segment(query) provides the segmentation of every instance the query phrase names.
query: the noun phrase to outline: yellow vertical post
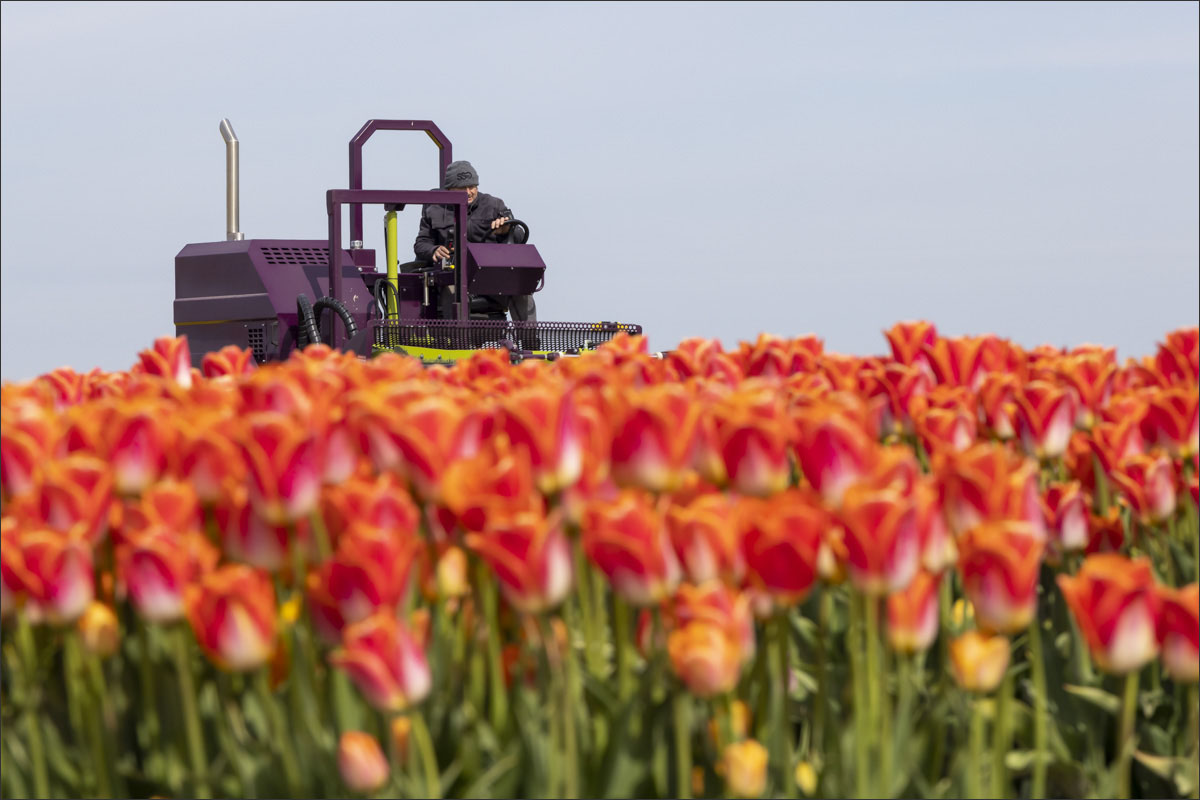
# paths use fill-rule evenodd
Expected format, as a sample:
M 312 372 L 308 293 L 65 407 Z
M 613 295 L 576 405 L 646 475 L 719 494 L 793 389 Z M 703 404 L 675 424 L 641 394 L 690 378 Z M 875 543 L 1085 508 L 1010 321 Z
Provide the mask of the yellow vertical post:
M 397 214 L 396 210 L 389 210 L 385 216 L 387 279 L 393 290 L 389 295 L 387 301 L 387 313 L 388 319 L 398 319 L 398 268 L 397 245 Z

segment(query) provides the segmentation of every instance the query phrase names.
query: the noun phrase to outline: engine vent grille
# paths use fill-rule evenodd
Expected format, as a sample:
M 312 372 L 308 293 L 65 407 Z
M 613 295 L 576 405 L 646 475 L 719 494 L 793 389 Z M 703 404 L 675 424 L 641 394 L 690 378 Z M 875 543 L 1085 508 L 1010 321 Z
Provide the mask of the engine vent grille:
M 262 246 L 261 251 L 267 264 L 276 265 L 327 265 L 329 261 L 329 247 L 288 247 Z
M 264 363 L 266 354 L 265 351 L 265 333 L 262 327 L 247 329 L 248 341 L 248 345 L 252 351 L 257 363 Z

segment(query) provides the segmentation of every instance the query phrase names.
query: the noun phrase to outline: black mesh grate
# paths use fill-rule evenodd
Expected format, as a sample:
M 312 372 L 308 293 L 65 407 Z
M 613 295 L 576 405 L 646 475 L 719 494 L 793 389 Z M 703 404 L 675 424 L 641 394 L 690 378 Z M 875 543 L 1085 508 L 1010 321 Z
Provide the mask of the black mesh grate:
M 263 246 L 261 249 L 266 263 L 274 265 L 287 264 L 293 264 L 306 265 L 310 264 L 321 265 L 327 265 L 329 261 L 329 247 L 285 247 Z
M 248 344 L 257 362 L 262 364 L 265 360 L 265 331 L 261 328 L 247 328 Z
M 610 340 L 621 331 L 638 336 L 642 331 L 641 325 L 607 322 L 593 323 L 545 322 L 515 322 L 503 320 L 410 320 L 390 321 L 374 321 L 374 341 L 377 348 L 388 349 L 418 347 L 452 350 L 463 350 L 507 348 L 512 350 L 568 352 L 592 348 Z

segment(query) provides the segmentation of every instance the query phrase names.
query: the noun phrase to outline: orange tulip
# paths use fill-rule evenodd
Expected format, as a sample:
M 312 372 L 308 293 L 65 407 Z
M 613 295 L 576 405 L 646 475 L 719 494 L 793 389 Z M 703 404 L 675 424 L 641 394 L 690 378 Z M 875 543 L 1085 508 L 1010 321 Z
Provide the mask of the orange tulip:
M 978 389 L 984 375 L 982 361 L 985 338 L 960 337 L 958 338 L 937 338 L 934 342 L 925 344 L 922 351 L 928 359 L 937 384 L 968 388 L 974 391 Z
M 734 502 L 728 495 L 718 492 L 699 495 L 688 503 L 675 503 L 668 507 L 666 517 L 672 544 L 689 580 L 698 583 L 717 577 L 724 577 L 737 583 L 745 573 L 746 567 L 737 533 Z
M 360 523 L 353 526 L 339 537 L 337 549 L 332 558 L 309 575 L 307 585 L 310 611 L 316 631 L 329 641 L 338 641 L 345 625 L 365 619 L 381 610 L 394 610 L 404 595 L 422 543 L 415 535 L 386 530 Z
M 80 616 L 77 625 L 80 636 L 85 648 L 89 653 L 105 658 L 116 652 L 119 642 L 119 624 L 115 613 L 111 607 L 99 602 L 92 602 L 82 616 Z
M 667 363 L 676 381 L 682 382 L 688 378 L 708 376 L 715 356 L 724 353 L 719 340 L 695 337 L 683 340 L 667 355 Z
M 93 556 L 90 547 L 77 536 L 48 529 L 23 530 L 17 537 L 4 542 L 6 549 L 16 543 L 19 548 L 19 556 L 12 558 L 6 552 L 6 584 L 10 584 L 10 591 L 25 600 L 24 610 L 30 622 L 72 623 L 84 613 L 94 598 Z
M 7 619 L 19 606 L 25 602 L 29 586 L 35 583 L 37 579 L 26 569 L 21 545 L 17 518 L 5 515 L 0 522 L 0 597 L 0 618 Z
M 753 390 L 732 394 L 714 409 L 715 437 L 723 469 L 722 474 L 732 488 L 745 495 L 764 496 L 787 489 L 791 471 L 788 450 L 790 425 L 782 404 L 774 392 Z
M 204 516 L 195 491 L 191 485 L 182 481 L 166 480 L 157 483 L 148 489 L 135 504 L 129 504 L 124 511 L 121 525 L 122 539 L 154 531 L 177 535 L 202 531 L 204 527 Z
M 425 654 L 408 630 L 390 613 L 382 612 L 347 627 L 343 637 L 343 647 L 329 656 L 330 663 L 346 672 L 370 704 L 379 711 L 397 712 L 419 703 L 427 696 L 432 686 L 432 678 Z
M 390 773 L 389 765 L 376 739 L 369 734 L 359 731 L 344 731 L 340 737 L 338 749 L 338 768 L 343 782 L 350 791 L 364 795 L 371 795 L 379 790 L 387 783 Z
M 442 474 L 439 493 L 441 506 L 447 513 L 450 528 L 457 524 L 467 531 L 478 532 L 484 530 L 492 519 L 506 520 L 518 514 L 542 512 L 546 504 L 536 489 L 532 464 L 526 449 L 514 450 L 505 436 L 492 438 L 473 458 L 458 460 L 448 465 Z
M 1015 455 L 999 444 L 978 443 L 964 452 L 950 455 L 938 463 L 936 468 L 939 475 L 943 509 L 952 532 L 958 536 L 981 522 L 1006 519 L 1026 522 L 1033 526 L 1034 533 L 1040 537 L 1045 536 L 1045 524 L 1037 484 L 1037 467 L 1033 462 Z
M 152 348 L 139 352 L 140 366 L 146 374 L 158 376 L 172 380 L 180 386 L 186 388 L 192 385 L 191 356 L 186 335 L 181 337 L 161 337 L 155 340 Z
M 724 778 L 726 789 L 730 796 L 741 798 L 758 798 L 766 791 L 768 754 L 765 747 L 753 739 L 727 744 L 724 749 L 717 770 Z
M 186 594 L 186 615 L 198 642 L 210 659 L 221 669 L 229 671 L 247 671 L 265 665 L 275 652 L 277 617 L 275 592 L 270 579 L 266 573 L 244 565 L 226 565 L 203 576 L 198 583 L 188 587 Z
M 1123 674 L 1139 669 L 1157 655 L 1156 621 L 1160 604 L 1150 563 L 1144 558 L 1132 559 L 1116 554 L 1089 555 L 1075 576 L 1060 574 L 1057 578 L 1058 584 L 1097 665 L 1104 671 L 1115 674 Z
M 1068 392 L 1054 384 L 1035 379 L 1015 392 L 1017 430 L 1025 451 L 1039 459 L 1057 458 L 1065 453 L 1073 428 L 1076 412 L 1073 398 Z
M 385 473 L 369 480 L 361 478 L 352 478 L 338 485 L 328 487 L 323 493 L 322 500 L 324 517 L 331 536 L 335 540 L 355 522 L 404 534 L 416 534 L 420 523 L 420 510 L 407 491 L 393 474 Z
M 507 435 L 515 448 L 527 452 L 538 489 L 546 494 L 556 493 L 576 482 L 582 474 L 584 451 L 583 435 L 572 395 L 563 385 L 553 386 L 544 383 L 519 390 L 506 397 L 501 403 L 496 426 Z
M 1152 395 L 1141 425 L 1142 436 L 1148 443 L 1165 448 L 1176 459 L 1185 459 L 1200 451 L 1200 393 L 1194 384 L 1189 387 L 1178 387 L 1167 389 Z
M 1084 353 L 1066 357 L 1059 364 L 1057 373 L 1073 393 L 1073 399 L 1077 409 L 1076 423 L 1084 428 L 1091 428 L 1099 416 L 1100 410 L 1107 404 L 1112 392 L 1113 380 L 1117 370 L 1115 359 L 1115 351 L 1105 351 Z
M 704 621 L 693 621 L 670 633 L 668 637 L 668 652 L 673 669 L 690 692 L 700 697 L 712 697 L 732 690 L 737 682 L 742 661 L 737 643 L 723 627 Z
M 692 465 L 697 445 L 698 406 L 683 387 L 670 384 L 645 388 L 625 398 L 617 408 L 611 448 L 612 476 L 617 483 L 626 487 L 638 487 L 654 491 L 672 491 L 681 486 Z
M 558 516 L 525 512 L 506 519 L 490 520 L 487 529 L 481 534 L 468 534 L 465 543 L 491 566 L 497 577 L 506 600 L 521 613 L 538 614 L 558 606 L 566 597 L 572 585 L 573 571 L 570 545 Z
M 248 417 L 244 438 L 239 444 L 249 472 L 250 500 L 256 511 L 271 525 L 284 525 L 305 517 L 316 509 L 319 500 L 320 476 L 315 459 L 315 446 L 312 436 L 297 430 L 295 422 L 279 412 L 258 412 Z
M 241 348 L 235 345 L 227 345 L 219 350 L 205 354 L 202 359 L 201 368 L 203 375 L 207 378 L 229 377 L 233 378 L 254 372 L 256 368 L 256 361 L 252 350 L 248 348 Z
M 178 449 L 174 456 L 176 464 L 175 471 L 180 478 L 191 484 L 201 502 L 211 505 L 219 501 L 225 494 L 227 485 L 242 484 L 246 474 L 246 466 L 240 449 L 234 441 L 235 420 L 231 417 L 203 416 L 199 419 L 177 420 L 174 435 Z
M 1011 653 L 1010 643 L 1005 636 L 988 634 L 972 630 L 954 639 L 949 643 L 950 671 L 957 684 L 965 690 L 980 693 L 989 693 L 999 685 L 1007 671 Z
M 806 598 L 817 577 L 817 560 L 823 537 L 833 522 L 816 497 L 800 490 L 790 490 L 766 500 L 746 500 L 738 508 L 743 553 L 747 567 L 747 579 L 751 586 L 767 594 L 776 602 L 783 605 L 794 605 Z
M 903 653 L 915 653 L 928 649 L 937 637 L 939 622 L 939 608 L 938 589 L 941 577 L 921 570 L 906 588 L 887 597 L 887 628 L 889 643 L 894 650 Z
M 671 614 L 674 626 L 680 628 L 694 622 L 703 622 L 717 626 L 726 632 L 738 647 L 742 664 L 753 660 L 756 649 L 754 622 L 748 597 L 735 591 L 716 579 L 698 585 L 681 584 L 671 602 Z
M 1089 513 L 1080 482 L 1073 481 L 1068 483 L 1058 483 L 1050 485 L 1041 499 L 1050 540 L 1049 544 L 1055 556 L 1068 552 L 1082 551 L 1087 545 L 1089 538 Z
M 747 377 L 785 378 L 799 372 L 812 372 L 815 368 L 816 362 L 823 352 L 823 342 L 815 336 L 807 336 L 789 340 L 770 334 L 762 333 L 753 344 L 743 342 L 739 348 L 738 358 Z
M 965 593 L 975 609 L 976 618 L 981 627 L 991 632 L 1014 634 L 1026 628 L 1035 617 L 1037 600 L 1037 582 L 1044 545 L 1028 524 L 1014 521 L 999 521 L 982 524 L 968 531 L 959 542 L 959 565 Z
M 1144 524 L 1162 521 L 1168 518 L 1174 513 L 1176 506 L 1175 474 L 1170 461 L 1165 455 L 1140 455 L 1125 459 L 1110 477 L 1115 487 Z
M 889 330 L 884 332 L 889 344 L 895 361 L 907 366 L 915 367 L 931 377 L 933 373 L 926 348 L 933 346 L 938 339 L 937 327 L 932 323 L 923 321 L 898 322 Z
M 106 463 L 92 456 L 74 455 L 47 465 L 46 473 L 38 494 L 38 514 L 47 526 L 59 531 L 77 531 L 92 544 L 101 541 L 108 529 L 113 486 L 112 471 Z
M 850 487 L 844 495 L 840 518 L 845 530 L 845 544 L 849 578 L 857 590 L 875 596 L 904 589 L 915 576 L 920 562 L 920 543 L 913 500 L 893 489 L 876 489 L 864 486 Z
M 1157 635 L 1162 654 L 1162 662 L 1168 674 L 1175 680 L 1187 683 L 1196 683 L 1200 678 L 1200 584 L 1194 582 L 1180 589 L 1173 589 L 1161 586 L 1157 587 L 1161 603 L 1161 610 L 1158 618 Z
M 591 504 L 586 513 L 587 520 L 583 532 L 583 542 L 587 556 L 608 578 L 617 593 L 634 605 L 648 605 L 658 602 L 671 593 L 680 580 L 681 570 L 670 544 L 670 540 L 662 515 L 649 496 L 636 490 L 624 490 L 611 501 L 601 501 Z
M 118 582 L 123 591 L 127 592 L 136 611 L 146 620 L 154 622 L 169 622 L 182 618 L 186 611 L 186 590 L 215 567 L 220 555 L 202 534 L 194 532 L 181 533 L 152 529 L 143 534 L 128 538 L 117 547 L 116 554 Z
M 939 574 L 956 561 L 957 555 L 956 543 L 947 526 L 937 485 L 932 479 L 923 479 L 915 484 L 912 493 L 916 515 L 916 520 L 921 546 L 921 562 L 923 569 L 933 574 Z
M 222 546 L 228 556 L 269 572 L 277 572 L 289 564 L 294 529 L 296 539 L 310 557 L 313 548 L 309 520 L 300 519 L 290 525 L 273 525 L 254 512 L 244 488 L 238 487 L 227 500 L 216 507 L 214 514 L 220 534 Z
M 33 405 L 11 412 L 6 405 L 0 418 L 0 483 L 5 497 L 16 497 L 30 494 L 36 487 L 36 481 L 43 464 L 55 449 L 57 437 L 56 425 L 51 416 L 40 408 Z
M 929 408 L 916 420 L 916 429 L 927 452 L 934 454 L 944 452 L 963 452 L 975 442 L 977 435 L 977 422 L 974 416 L 964 408 Z
M 1102 422 L 1093 427 L 1089 443 L 1092 455 L 1099 461 L 1102 471 L 1107 475 L 1114 473 L 1122 462 L 1129 458 L 1146 453 L 1146 448 L 1137 417 L 1113 422 Z M 1090 475 L 1094 472 L 1089 456 L 1080 467 Z
M 887 363 L 875 369 L 873 373 L 875 380 L 873 394 L 882 394 L 887 400 L 885 429 L 893 433 L 911 433 L 915 431 L 915 419 L 922 415 L 927 405 L 927 397 L 932 385 L 930 374 L 915 366 L 893 363 Z
M 119 408 L 110 419 L 110 433 L 108 457 L 113 473 L 114 485 L 117 492 L 128 495 L 141 493 L 162 475 L 167 465 L 167 452 L 171 447 L 170 428 L 166 423 L 166 409 L 158 404 L 139 404 Z
M 1021 383 L 1009 373 L 987 373 L 979 391 L 979 402 L 982 421 L 995 436 L 1003 440 L 1012 439 L 1016 434 L 1016 409 L 1015 394 Z
M 1168 384 L 1195 387 L 1200 377 L 1200 327 L 1178 328 L 1167 335 L 1165 341 L 1159 345 L 1154 361 L 1158 372 Z

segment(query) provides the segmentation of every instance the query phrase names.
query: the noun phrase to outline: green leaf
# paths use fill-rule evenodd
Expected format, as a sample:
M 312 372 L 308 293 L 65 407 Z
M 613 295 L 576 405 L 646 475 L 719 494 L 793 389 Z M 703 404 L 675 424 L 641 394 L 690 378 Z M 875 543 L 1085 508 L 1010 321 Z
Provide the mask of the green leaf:
M 1140 751 L 1134 751 L 1133 758 L 1160 778 L 1170 781 L 1180 760 L 1172 757 L 1160 756 Z
M 1120 708 L 1121 701 L 1116 695 L 1096 687 L 1089 687 L 1066 684 L 1063 688 L 1069 693 L 1099 708 L 1112 715 L 1116 715 Z

